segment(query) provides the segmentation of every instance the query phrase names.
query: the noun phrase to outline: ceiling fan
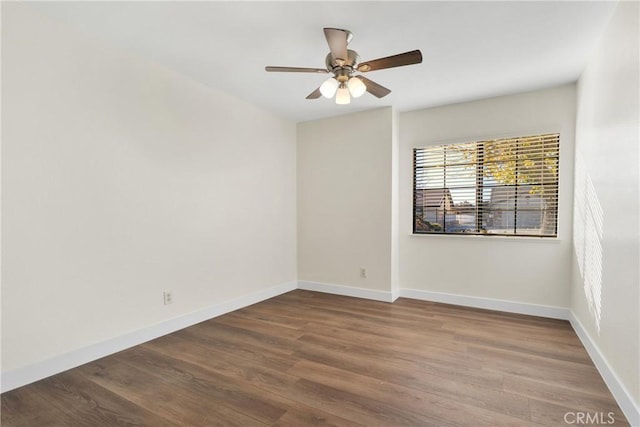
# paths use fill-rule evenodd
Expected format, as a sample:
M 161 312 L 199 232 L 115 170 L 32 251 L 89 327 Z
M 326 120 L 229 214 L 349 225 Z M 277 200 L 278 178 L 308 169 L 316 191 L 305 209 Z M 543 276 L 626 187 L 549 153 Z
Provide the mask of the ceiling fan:
M 349 104 L 352 96 L 356 98 L 362 95 L 366 91 L 379 98 L 387 95 L 392 91 L 359 74 L 354 74 L 396 67 L 421 63 L 423 58 L 420 50 L 416 50 L 368 61 L 361 62 L 357 51 L 346 49 L 352 38 L 352 33 L 348 30 L 333 28 L 324 28 L 324 34 L 330 49 L 325 60 L 326 68 L 283 67 L 279 66 L 266 66 L 265 71 L 270 72 L 330 73 L 334 75 L 328 79 L 318 88 L 309 94 L 305 99 L 316 99 L 322 96 L 329 98 L 336 96 L 335 100 L 336 104 Z

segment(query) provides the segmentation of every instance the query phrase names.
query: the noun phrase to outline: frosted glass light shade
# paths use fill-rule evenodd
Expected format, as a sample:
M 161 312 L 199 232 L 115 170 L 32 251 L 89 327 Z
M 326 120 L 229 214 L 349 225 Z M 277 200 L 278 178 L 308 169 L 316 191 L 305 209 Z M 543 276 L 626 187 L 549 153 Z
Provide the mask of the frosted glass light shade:
M 336 104 L 338 104 L 345 105 L 350 103 L 350 96 L 349 91 L 345 84 L 341 84 L 336 93 L 336 97 L 335 100 Z
M 365 84 L 360 79 L 356 77 L 351 77 L 347 83 L 347 86 L 351 95 L 355 98 L 359 97 L 365 93 L 366 89 L 367 89 Z
M 320 91 L 323 96 L 327 98 L 332 98 L 336 92 L 340 84 L 339 83 L 335 78 L 331 77 L 322 83 L 320 87 Z

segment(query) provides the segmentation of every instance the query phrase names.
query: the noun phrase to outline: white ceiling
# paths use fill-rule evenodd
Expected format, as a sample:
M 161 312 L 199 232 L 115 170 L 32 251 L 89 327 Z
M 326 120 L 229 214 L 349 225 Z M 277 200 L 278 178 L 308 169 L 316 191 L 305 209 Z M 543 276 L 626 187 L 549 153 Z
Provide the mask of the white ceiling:
M 206 85 L 220 89 L 296 121 L 303 121 L 391 105 L 404 111 L 548 87 L 577 80 L 615 7 L 615 2 L 402 2 L 398 1 L 372 2 L 189 2 L 54 2 L 28 3 L 35 9 L 119 48 L 192 77 Z M 356 50 L 364 61 L 420 48 L 424 58 L 422 64 L 366 73 L 367 77 L 391 89 L 393 93 L 380 100 L 367 93 L 347 106 L 340 106 L 328 99 L 306 100 L 305 96 L 319 86 L 326 77 L 320 74 L 266 73 L 264 65 L 323 67 L 328 48 L 322 32 L 323 27 L 345 28 L 354 32 L 350 48 Z

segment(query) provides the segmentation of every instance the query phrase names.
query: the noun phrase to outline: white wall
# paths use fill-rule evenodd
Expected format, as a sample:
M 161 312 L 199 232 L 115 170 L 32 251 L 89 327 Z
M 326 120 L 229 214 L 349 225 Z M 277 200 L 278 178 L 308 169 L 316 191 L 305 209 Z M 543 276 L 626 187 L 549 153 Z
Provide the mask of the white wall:
M 391 285 L 392 299 L 397 298 L 400 294 L 400 258 L 399 241 L 400 207 L 399 202 L 400 180 L 400 166 L 399 155 L 400 151 L 399 122 L 399 112 L 393 109 L 392 124 L 392 138 L 391 161 L 391 181 L 392 185 L 391 202 Z
M 206 307 L 296 279 L 295 124 L 168 70 L 137 59 L 40 16 L 21 3 L 2 4 L 2 196 L 3 200 L 2 373 L 29 365 Z M 163 306 L 162 290 L 173 290 L 174 305 Z
M 32 12 L 25 4 L 2 4 L 3 109 L 2 118 L 3 275 L 2 280 L 2 372 L 11 371 L 151 325 L 296 279 L 313 282 L 395 295 L 403 288 L 571 308 L 636 403 L 639 399 L 638 296 L 639 273 L 638 226 L 638 3 L 622 3 L 578 87 L 575 218 L 573 226 L 575 86 L 570 85 L 534 92 L 399 114 L 387 108 L 299 124 L 296 129 L 294 124 L 168 70 L 133 58 Z M 412 147 L 544 132 L 561 132 L 559 239 L 411 235 Z M 173 290 L 175 304 L 162 306 L 162 290 Z M 368 278 L 360 278 L 360 266 L 368 270 Z
M 298 186 L 298 277 L 300 281 L 312 282 L 390 292 L 392 276 L 391 266 L 392 210 L 392 134 L 393 112 L 390 107 L 376 110 L 298 124 L 297 174 Z M 360 278 L 360 267 L 367 268 L 367 279 Z
M 568 307 L 571 251 L 571 227 L 575 110 L 575 84 L 527 93 L 404 113 L 400 117 L 400 287 L 411 289 L 558 307 Z M 475 236 L 412 235 L 412 149 L 425 146 L 508 136 L 520 136 L 553 132 L 560 132 L 560 174 L 558 239 Z
M 576 182 L 574 220 L 575 231 L 574 235 L 573 282 L 571 309 L 612 370 L 622 382 L 638 411 L 640 404 L 640 310 L 639 191 L 639 89 L 638 20 L 639 10 L 637 2 L 620 2 L 602 38 L 578 84 L 576 143 Z

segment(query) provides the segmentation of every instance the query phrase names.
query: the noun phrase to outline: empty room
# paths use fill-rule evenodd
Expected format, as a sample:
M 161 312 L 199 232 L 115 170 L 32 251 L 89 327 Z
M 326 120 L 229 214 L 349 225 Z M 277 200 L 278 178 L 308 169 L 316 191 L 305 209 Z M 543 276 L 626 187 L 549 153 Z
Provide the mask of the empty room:
M 640 427 L 640 81 L 639 1 L 321 1 L 45 1 L 1 2 L 1 426 L 562 426 L 599 425 Z

